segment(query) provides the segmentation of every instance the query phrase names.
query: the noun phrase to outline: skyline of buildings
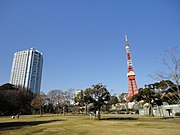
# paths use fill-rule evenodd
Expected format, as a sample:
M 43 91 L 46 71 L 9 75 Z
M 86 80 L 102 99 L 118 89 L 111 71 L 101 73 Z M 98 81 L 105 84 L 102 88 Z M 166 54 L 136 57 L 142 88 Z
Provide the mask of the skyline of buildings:
M 42 53 L 41 53 L 37 50 L 35 48 L 31 48 L 31 49 L 20 51 L 19 51 L 15 53 L 14 54 L 13 62 L 11 72 L 10 79 L 10 83 L 17 86 L 19 85 L 26 88 L 30 89 L 31 91 L 35 93 L 39 93 L 40 92 L 41 84 L 42 71 L 43 63 L 43 57 Z

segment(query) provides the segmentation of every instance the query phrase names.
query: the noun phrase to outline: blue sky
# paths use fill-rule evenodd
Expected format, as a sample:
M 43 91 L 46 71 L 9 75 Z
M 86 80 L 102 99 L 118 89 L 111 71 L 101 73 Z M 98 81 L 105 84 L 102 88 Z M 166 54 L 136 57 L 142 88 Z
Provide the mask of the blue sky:
M 101 83 L 105 84 L 111 93 L 118 93 L 127 92 L 127 68 L 125 46 L 124 32 L 127 32 L 133 64 L 139 87 L 144 87 L 145 84 L 153 83 L 155 81 L 148 76 L 154 72 L 162 69 L 160 62 L 160 56 L 166 50 L 180 46 L 180 0 L 91 0 L 18 0 L 0 0 L 0 61 L 1 65 L 0 72 L 0 85 L 9 81 L 14 51 L 15 52 L 28 49 L 34 47 L 43 53 L 44 59 L 42 85 L 41 89 L 46 93 L 51 90 L 56 89 L 60 89 L 65 90 L 69 88 L 80 89 L 84 89 L 90 87 L 94 84 Z

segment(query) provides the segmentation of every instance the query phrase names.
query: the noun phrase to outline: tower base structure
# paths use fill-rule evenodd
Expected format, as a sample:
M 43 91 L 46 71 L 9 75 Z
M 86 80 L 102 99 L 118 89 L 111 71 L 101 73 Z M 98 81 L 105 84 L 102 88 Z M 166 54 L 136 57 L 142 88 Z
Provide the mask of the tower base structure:
M 136 76 L 128 76 L 128 97 L 131 97 L 135 95 L 136 94 L 138 94 L 139 90 L 135 77 Z

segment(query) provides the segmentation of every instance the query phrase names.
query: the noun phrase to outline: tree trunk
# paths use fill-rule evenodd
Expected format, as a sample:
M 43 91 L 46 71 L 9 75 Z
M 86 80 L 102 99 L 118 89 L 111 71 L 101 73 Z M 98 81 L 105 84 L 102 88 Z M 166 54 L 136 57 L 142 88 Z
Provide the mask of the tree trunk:
M 158 106 L 158 110 L 161 117 L 161 114 L 162 116 L 160 106 Z
M 101 110 L 99 106 L 98 111 L 98 121 L 100 119 L 101 115 L 100 110 Z
M 63 107 L 63 115 L 65 115 L 65 107 Z
M 126 109 L 126 114 L 130 113 L 129 112 L 128 106 L 128 102 L 125 103 Z
M 85 103 L 85 111 L 87 115 L 87 103 Z
M 40 107 L 40 117 L 42 114 L 42 107 Z
M 151 105 L 149 102 L 149 116 L 154 116 L 153 113 L 152 103 Z

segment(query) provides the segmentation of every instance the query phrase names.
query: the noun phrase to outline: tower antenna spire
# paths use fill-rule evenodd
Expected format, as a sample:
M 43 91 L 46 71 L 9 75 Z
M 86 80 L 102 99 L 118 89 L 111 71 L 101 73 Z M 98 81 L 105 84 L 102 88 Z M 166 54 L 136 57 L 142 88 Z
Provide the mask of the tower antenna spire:
M 125 32 L 124 36 L 125 34 L 125 41 L 128 42 L 128 40 L 126 32 Z

